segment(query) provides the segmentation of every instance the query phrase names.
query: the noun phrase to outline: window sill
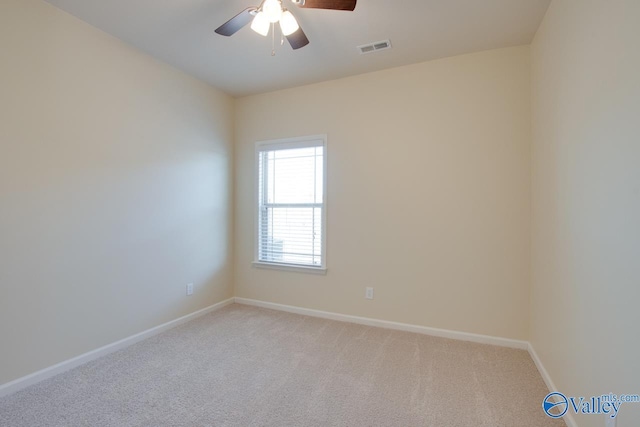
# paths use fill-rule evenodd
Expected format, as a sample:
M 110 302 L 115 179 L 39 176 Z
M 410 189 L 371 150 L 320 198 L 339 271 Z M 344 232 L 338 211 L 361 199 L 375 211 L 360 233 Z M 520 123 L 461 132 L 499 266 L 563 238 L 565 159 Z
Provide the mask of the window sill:
M 254 261 L 252 264 L 254 268 L 259 268 L 276 270 L 291 271 L 295 272 L 322 275 L 326 275 L 327 270 L 326 268 L 318 267 L 302 266 L 298 265 L 286 264 L 270 263 Z

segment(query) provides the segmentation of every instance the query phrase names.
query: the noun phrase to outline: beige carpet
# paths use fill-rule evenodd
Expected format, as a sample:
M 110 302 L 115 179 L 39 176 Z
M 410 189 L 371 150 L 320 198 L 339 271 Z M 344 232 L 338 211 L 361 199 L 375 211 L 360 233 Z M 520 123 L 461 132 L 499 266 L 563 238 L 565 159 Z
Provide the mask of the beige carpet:
M 547 391 L 532 361 L 526 352 L 326 320 L 238 305 L 232 305 L 123 350 L 87 364 L 0 400 L 0 426 L 47 426 L 341 426 L 526 427 L 564 426 L 563 422 L 546 418 L 540 405 Z

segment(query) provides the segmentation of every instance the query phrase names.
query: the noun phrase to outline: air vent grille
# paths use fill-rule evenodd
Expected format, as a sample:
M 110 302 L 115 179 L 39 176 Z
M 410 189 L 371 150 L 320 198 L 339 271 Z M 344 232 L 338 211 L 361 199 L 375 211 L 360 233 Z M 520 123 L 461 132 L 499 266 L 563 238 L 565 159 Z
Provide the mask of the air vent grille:
M 358 46 L 358 50 L 359 50 L 361 54 L 365 54 L 375 52 L 382 50 L 390 49 L 392 47 L 390 40 L 386 40 L 363 45 Z

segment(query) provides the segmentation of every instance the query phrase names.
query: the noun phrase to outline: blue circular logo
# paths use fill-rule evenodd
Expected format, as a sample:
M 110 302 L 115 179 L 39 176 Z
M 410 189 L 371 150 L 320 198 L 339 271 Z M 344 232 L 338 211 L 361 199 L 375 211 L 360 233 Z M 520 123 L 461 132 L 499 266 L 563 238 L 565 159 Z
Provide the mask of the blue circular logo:
M 542 405 L 543 409 L 548 416 L 552 418 L 559 418 L 563 417 L 566 413 L 568 409 L 568 401 L 565 395 L 561 393 L 557 392 L 553 392 L 548 394 L 544 399 Z

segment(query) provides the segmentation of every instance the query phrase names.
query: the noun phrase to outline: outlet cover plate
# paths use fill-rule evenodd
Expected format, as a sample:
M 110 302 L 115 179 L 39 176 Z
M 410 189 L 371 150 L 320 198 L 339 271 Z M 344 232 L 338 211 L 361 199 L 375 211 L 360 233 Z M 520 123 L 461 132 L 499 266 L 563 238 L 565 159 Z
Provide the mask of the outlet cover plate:
M 365 298 L 371 300 L 374 298 L 374 288 L 372 287 L 366 287 L 365 294 Z

